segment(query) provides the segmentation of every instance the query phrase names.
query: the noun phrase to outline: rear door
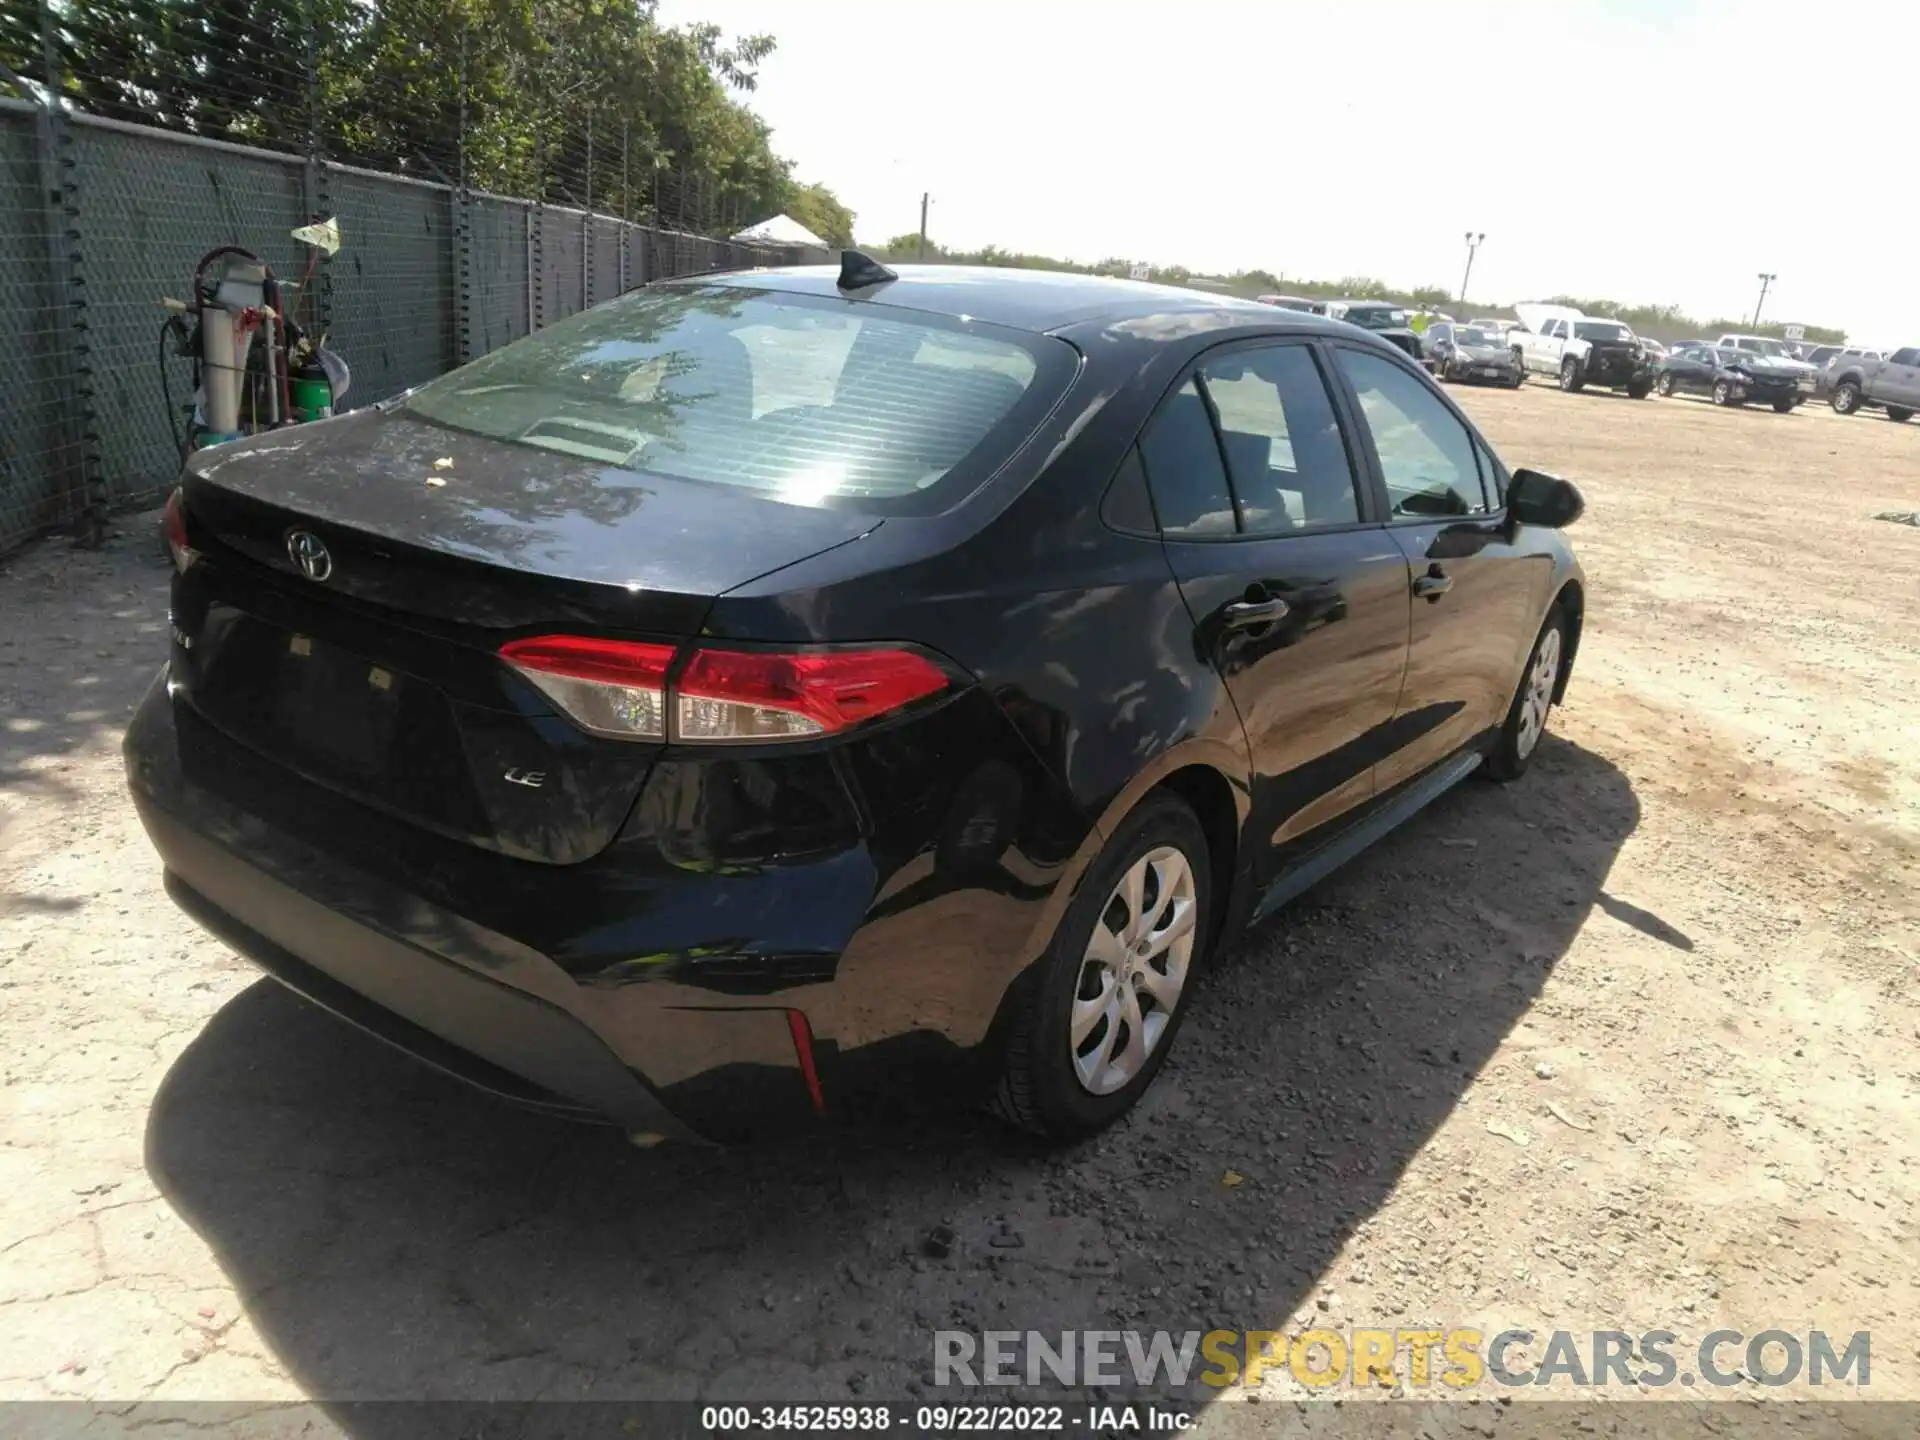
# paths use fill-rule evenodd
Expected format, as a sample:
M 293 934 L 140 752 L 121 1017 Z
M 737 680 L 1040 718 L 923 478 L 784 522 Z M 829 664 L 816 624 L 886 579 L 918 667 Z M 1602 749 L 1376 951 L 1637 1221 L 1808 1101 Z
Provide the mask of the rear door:
M 1895 352 L 1887 362 L 1882 379 L 1875 389 L 1881 392 L 1874 397 L 1885 403 L 1905 408 L 1920 408 L 1920 347 L 1906 347 Z
M 1411 618 L 1408 663 L 1394 722 L 1394 748 L 1380 760 L 1374 788 L 1382 794 L 1415 777 L 1503 720 L 1527 652 L 1543 588 L 1550 579 L 1550 559 L 1516 545 L 1504 520 L 1504 471 L 1459 414 L 1428 380 L 1387 355 L 1342 344 L 1334 352 L 1339 370 L 1349 384 L 1364 438 L 1384 488 L 1389 534 L 1405 555 L 1410 571 Z
M 1372 793 L 1371 771 L 1388 739 L 1406 659 L 1408 635 L 1408 568 L 1356 477 L 1354 435 L 1338 414 L 1320 349 L 1306 342 L 1260 342 L 1217 349 L 1163 402 L 1140 446 L 1170 562 L 1195 625 L 1195 643 L 1222 675 L 1243 720 L 1255 771 L 1252 832 L 1265 840 L 1255 865 L 1268 880 Z

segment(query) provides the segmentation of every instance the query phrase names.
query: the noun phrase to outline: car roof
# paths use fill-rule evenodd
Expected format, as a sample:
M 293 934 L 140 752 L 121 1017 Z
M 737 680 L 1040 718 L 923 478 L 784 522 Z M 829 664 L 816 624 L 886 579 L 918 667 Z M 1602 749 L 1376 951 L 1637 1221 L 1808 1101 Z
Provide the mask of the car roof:
M 688 277 L 681 284 L 714 284 L 823 296 L 853 295 L 881 305 L 978 320 L 1042 333 L 1089 321 L 1115 321 L 1194 312 L 1243 316 L 1249 324 L 1274 325 L 1276 307 L 1229 295 L 1095 275 L 1007 267 L 905 264 L 891 267 L 900 278 L 850 293 L 838 289 L 838 266 L 796 266 Z M 1287 323 L 1334 332 L 1342 327 L 1306 312 L 1288 312 Z

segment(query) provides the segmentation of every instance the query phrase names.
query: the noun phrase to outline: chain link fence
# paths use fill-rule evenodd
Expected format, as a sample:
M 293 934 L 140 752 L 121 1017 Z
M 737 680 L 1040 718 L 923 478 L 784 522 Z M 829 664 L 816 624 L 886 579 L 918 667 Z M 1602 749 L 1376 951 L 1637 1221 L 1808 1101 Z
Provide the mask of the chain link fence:
M 195 261 L 219 244 L 256 252 L 292 290 L 298 319 L 352 365 L 351 406 L 379 401 L 553 322 L 656 278 L 827 258 L 823 253 L 729 241 L 725 235 L 758 219 L 738 192 L 683 165 L 636 164 L 624 125 L 597 136 L 591 113 L 522 163 L 493 173 L 536 176 L 526 195 L 495 194 L 472 183 L 466 129 L 449 122 L 442 142 L 411 149 L 396 166 L 392 148 L 355 140 L 355 114 L 315 114 L 319 70 L 296 25 L 253 76 L 253 90 L 200 94 L 164 82 L 65 70 L 83 14 L 59 14 L 44 0 L 0 0 L 0 285 L 0 544 L 0 554 L 56 528 L 91 537 L 109 512 L 154 503 L 178 473 L 180 409 L 190 402 L 191 367 L 161 344 L 162 297 L 186 298 Z M 215 99 L 226 105 L 225 133 L 260 131 L 258 146 L 188 132 L 180 113 L 202 114 Z M 337 216 L 345 245 L 327 260 L 290 237 L 294 227 Z M 448 89 L 448 115 L 468 120 L 465 70 Z

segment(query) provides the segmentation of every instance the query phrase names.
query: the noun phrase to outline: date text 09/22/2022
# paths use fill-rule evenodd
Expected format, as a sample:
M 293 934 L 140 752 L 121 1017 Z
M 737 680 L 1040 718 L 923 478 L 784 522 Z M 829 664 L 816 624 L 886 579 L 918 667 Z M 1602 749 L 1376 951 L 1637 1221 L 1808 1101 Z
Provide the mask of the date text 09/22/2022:
M 852 1405 L 706 1406 L 701 1413 L 701 1429 L 717 1434 L 783 1431 L 887 1432 L 894 1429 L 918 1434 L 1095 1433 L 1179 1433 L 1192 1425 L 1192 1415 L 1184 1410 L 1140 1403 L 1068 1406 L 1052 1404 L 1024 1405 L 958 1403 L 931 1405 Z

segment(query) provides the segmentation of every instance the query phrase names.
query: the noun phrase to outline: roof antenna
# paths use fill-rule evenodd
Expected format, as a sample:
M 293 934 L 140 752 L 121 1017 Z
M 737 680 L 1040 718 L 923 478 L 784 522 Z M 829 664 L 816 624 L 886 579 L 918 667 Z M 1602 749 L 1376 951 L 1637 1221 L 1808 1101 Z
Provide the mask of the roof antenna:
M 841 251 L 841 269 L 837 284 L 840 290 L 853 290 L 894 281 L 900 279 L 897 272 L 860 251 L 849 248 Z

